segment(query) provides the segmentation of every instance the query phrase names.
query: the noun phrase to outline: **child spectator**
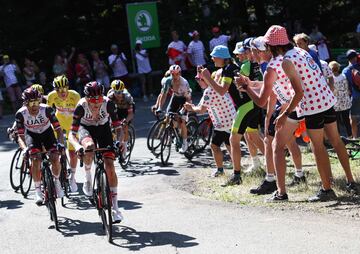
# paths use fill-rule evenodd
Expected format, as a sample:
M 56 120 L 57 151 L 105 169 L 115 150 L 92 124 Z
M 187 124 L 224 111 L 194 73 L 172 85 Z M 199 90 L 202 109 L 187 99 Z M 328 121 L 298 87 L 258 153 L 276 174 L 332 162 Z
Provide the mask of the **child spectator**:
M 350 121 L 350 109 L 352 104 L 351 99 L 351 93 L 348 82 L 344 74 L 340 74 L 340 65 L 337 61 L 333 61 L 328 64 L 334 75 L 334 94 L 336 97 L 337 101 L 334 107 L 336 112 L 338 129 L 340 132 L 340 125 L 342 124 L 345 126 L 347 135 L 348 137 L 352 137 L 352 133 Z

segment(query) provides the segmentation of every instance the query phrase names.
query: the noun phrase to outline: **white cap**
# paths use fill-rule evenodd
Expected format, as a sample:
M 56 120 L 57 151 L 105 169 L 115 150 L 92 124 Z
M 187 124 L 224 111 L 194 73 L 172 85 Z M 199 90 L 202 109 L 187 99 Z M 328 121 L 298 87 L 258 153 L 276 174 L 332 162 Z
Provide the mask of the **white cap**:
M 312 44 L 308 45 L 309 48 L 310 49 L 316 52 L 318 51 L 316 45 Z
M 242 41 L 237 43 L 236 42 L 235 50 L 234 48 L 233 54 L 241 54 L 245 52 L 244 48 L 243 47 L 243 43 Z
M 136 40 L 136 44 L 142 44 L 142 41 L 140 40 Z
M 251 44 L 251 48 L 254 49 L 256 49 L 260 51 L 266 51 L 266 44 L 263 36 L 260 36 L 252 40 Z

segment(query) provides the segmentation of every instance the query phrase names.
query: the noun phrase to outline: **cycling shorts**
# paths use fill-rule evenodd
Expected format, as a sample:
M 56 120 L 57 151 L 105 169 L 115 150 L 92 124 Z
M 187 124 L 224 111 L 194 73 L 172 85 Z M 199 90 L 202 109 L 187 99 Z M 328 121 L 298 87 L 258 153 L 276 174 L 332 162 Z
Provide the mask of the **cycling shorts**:
M 238 108 L 235 119 L 234 118 L 231 130 L 232 133 L 237 133 L 243 135 L 248 127 L 255 127 L 255 123 L 257 124 L 256 129 L 259 121 L 260 108 L 257 107 L 253 102 L 254 101 L 249 101 Z
M 43 147 L 48 151 L 56 150 L 57 141 L 54 134 L 53 129 L 50 127 L 47 129 L 42 133 L 35 133 L 27 130 L 25 133 L 25 141 L 26 145 L 30 148 L 30 153 L 34 153 L 42 151 Z

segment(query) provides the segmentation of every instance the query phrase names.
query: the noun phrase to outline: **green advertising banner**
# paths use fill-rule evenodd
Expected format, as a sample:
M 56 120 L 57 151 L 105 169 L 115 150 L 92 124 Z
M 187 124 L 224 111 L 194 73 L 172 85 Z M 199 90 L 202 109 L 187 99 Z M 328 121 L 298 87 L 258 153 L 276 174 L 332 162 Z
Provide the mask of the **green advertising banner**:
M 158 19 L 156 2 L 145 2 L 141 3 L 135 3 L 127 4 L 127 16 L 129 31 L 131 47 L 133 49 L 137 40 L 141 40 L 143 43 L 143 48 L 149 48 L 160 47 L 160 41 Z

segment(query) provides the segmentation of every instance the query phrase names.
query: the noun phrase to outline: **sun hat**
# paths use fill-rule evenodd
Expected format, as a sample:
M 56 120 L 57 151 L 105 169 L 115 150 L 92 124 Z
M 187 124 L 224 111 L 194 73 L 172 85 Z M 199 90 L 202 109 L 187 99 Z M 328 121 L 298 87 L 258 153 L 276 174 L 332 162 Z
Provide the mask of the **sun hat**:
M 264 37 L 262 36 L 260 36 L 252 40 L 251 44 L 251 48 L 254 49 L 256 49 L 260 51 L 266 51 L 266 44 L 264 40 Z
M 248 49 L 252 48 L 251 47 L 251 44 L 254 38 L 255 37 L 248 37 L 250 38 L 246 38 L 243 42 L 243 46 L 245 50 Z
M 266 44 L 273 46 L 282 45 L 286 45 L 290 43 L 289 39 L 288 38 L 287 32 L 285 28 L 281 26 L 278 25 L 274 25 L 269 28 L 264 36 L 264 40 Z
M 238 42 L 237 44 L 236 42 L 235 50 L 234 48 L 233 54 L 241 54 L 245 53 L 245 48 L 243 46 L 243 42 Z
M 228 48 L 228 47 L 221 45 L 219 45 L 215 47 L 212 51 L 210 55 L 213 57 L 221 58 L 224 59 L 231 58 Z
M 142 41 L 140 40 L 136 40 L 136 44 L 142 44 Z
M 356 51 L 353 49 L 349 49 L 346 53 L 346 55 L 347 59 L 351 59 L 357 56 L 358 55 L 357 51 Z

